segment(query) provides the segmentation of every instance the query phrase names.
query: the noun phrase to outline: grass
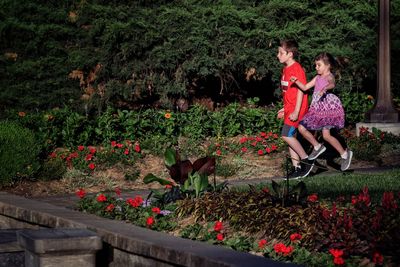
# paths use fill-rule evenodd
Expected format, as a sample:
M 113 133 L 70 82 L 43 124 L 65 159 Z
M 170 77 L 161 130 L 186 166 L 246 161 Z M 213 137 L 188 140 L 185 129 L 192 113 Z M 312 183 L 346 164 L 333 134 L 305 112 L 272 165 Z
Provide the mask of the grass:
M 356 173 L 320 174 L 302 179 L 306 185 L 308 193 L 317 193 L 320 199 L 330 200 L 334 200 L 342 196 L 349 197 L 352 195 L 358 195 L 364 187 L 368 187 L 369 193 L 373 202 L 379 201 L 385 191 L 389 191 L 400 192 L 400 168 L 396 168 L 391 170 L 386 170 L 375 173 L 364 174 Z M 272 188 L 270 183 L 263 183 L 256 186 L 261 188 L 266 187 Z M 294 181 L 290 181 L 289 186 L 296 184 L 301 180 L 296 180 Z M 243 188 L 238 188 L 238 190 L 247 190 Z M 287 181 L 280 181 L 285 183 Z

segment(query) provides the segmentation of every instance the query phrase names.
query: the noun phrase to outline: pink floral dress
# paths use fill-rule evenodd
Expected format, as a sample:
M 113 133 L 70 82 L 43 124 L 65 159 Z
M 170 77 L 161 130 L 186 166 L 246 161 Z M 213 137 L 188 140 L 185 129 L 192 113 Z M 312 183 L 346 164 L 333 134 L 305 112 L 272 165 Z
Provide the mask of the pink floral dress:
M 337 96 L 332 93 L 328 92 L 321 96 L 319 95 L 320 91 L 324 89 L 329 83 L 327 79 L 319 75 L 316 78 L 316 82 L 314 87 L 314 91 L 312 97 L 312 101 L 308 111 L 305 115 L 300 123 L 302 125 L 309 130 L 320 130 L 324 128 L 330 129 L 331 128 L 335 128 L 340 129 L 344 127 L 345 119 L 344 109 L 340 100 Z

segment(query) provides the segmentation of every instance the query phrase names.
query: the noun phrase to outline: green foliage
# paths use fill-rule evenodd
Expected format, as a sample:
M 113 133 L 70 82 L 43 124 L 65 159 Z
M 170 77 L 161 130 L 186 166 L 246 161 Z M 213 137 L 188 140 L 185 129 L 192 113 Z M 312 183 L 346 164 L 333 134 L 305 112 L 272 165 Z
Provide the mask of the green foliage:
M 43 163 L 41 168 L 37 176 L 39 180 L 48 181 L 61 179 L 66 172 L 67 171 L 67 167 L 64 161 L 60 158 L 50 158 Z
M 32 178 L 37 172 L 40 166 L 39 158 L 40 148 L 36 141 L 36 137 L 32 131 L 14 122 L 0 121 L 0 178 L 0 186 L 9 185 L 14 182 L 19 178 Z
M 0 71 L 5 74 L 1 79 L 0 106 L 2 110 L 15 105 L 21 109 L 29 110 L 68 105 L 87 114 L 99 113 L 110 105 L 119 108 L 157 102 L 167 108 L 172 108 L 179 97 L 209 96 L 220 102 L 228 102 L 239 97 L 260 97 L 262 103 L 274 102 L 273 92 L 278 88 L 281 65 L 276 59 L 277 41 L 284 38 L 295 38 L 300 42 L 300 60 L 310 77 L 314 76 L 313 57 L 320 51 L 326 51 L 345 59 L 348 63 L 341 71 L 341 77 L 338 81 L 338 90 L 361 91 L 372 95 L 375 90 L 376 64 L 377 1 L 305 1 L 291 0 L 283 2 L 275 0 L 265 1 L 138 1 L 134 3 L 123 1 L 97 1 L 83 2 L 63 1 L 57 3 L 34 0 L 30 2 L 5 0 L 1 2 L 0 51 Z M 393 58 L 398 58 L 400 43 L 399 19 L 400 15 L 399 0 L 392 0 L 391 4 L 392 18 L 391 32 Z M 237 130 L 237 124 L 233 121 L 226 132 L 233 135 Z M 400 87 L 393 83 L 393 93 L 398 96 Z M 399 70 L 393 69 L 393 80 L 398 80 Z M 197 138 L 203 133 L 199 131 L 192 134 Z

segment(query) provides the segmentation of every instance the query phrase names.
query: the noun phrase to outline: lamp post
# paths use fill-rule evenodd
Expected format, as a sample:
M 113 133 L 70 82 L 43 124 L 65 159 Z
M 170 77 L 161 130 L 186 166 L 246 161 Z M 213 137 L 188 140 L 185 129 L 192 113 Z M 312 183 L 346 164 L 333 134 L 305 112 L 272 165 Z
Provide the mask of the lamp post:
M 396 134 L 400 134 L 399 112 L 394 108 L 392 100 L 390 81 L 391 83 L 390 54 L 390 0 L 379 0 L 379 33 L 378 54 L 378 58 L 377 62 L 378 66 L 377 88 L 376 99 L 374 107 L 366 113 L 366 123 L 357 123 L 356 127 L 358 136 L 360 132 L 359 128 L 363 127 L 372 128 L 377 128 L 383 131 L 387 131 Z

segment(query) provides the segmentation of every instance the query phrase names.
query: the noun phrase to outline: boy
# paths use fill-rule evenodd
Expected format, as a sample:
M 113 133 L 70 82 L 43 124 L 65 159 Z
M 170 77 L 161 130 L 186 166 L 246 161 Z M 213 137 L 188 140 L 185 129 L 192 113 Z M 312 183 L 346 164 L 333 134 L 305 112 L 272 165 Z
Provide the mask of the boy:
M 292 76 L 297 77 L 298 80 L 304 84 L 306 80 L 305 72 L 299 63 L 294 59 L 297 55 L 298 51 L 298 45 L 296 41 L 292 40 L 285 40 L 280 43 L 277 56 L 280 62 L 285 65 L 283 69 L 281 80 L 281 85 L 283 100 L 283 108 L 278 113 L 278 118 L 284 118 L 284 123 L 281 134 L 283 139 L 289 146 L 289 153 L 295 170 L 289 177 L 294 179 L 301 178 L 308 176 L 314 165 L 314 161 L 308 160 L 308 156 L 298 140 L 295 137 L 299 123 L 302 118 L 308 109 L 308 98 L 290 79 Z

